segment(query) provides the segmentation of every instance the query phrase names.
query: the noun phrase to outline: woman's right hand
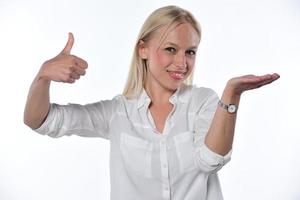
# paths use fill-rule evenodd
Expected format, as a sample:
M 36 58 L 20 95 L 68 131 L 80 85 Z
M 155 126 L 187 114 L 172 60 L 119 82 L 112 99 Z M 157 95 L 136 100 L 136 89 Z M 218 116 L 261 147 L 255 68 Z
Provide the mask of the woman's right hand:
M 40 78 L 52 81 L 68 83 L 73 83 L 86 73 L 85 71 L 88 65 L 88 63 L 84 60 L 74 55 L 71 55 L 71 50 L 74 43 L 74 37 L 72 33 L 69 33 L 69 35 L 67 43 L 62 51 L 55 57 L 51 59 L 46 61 L 42 66 L 39 72 L 39 76 Z

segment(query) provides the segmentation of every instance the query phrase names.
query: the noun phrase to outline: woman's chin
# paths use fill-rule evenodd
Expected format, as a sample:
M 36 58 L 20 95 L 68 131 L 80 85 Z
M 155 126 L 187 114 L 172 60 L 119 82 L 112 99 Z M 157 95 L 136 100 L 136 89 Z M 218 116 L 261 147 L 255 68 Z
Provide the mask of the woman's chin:
M 169 90 L 174 91 L 178 89 L 183 83 L 183 81 L 179 81 L 175 83 L 174 82 L 170 84 L 168 84 L 166 88 Z

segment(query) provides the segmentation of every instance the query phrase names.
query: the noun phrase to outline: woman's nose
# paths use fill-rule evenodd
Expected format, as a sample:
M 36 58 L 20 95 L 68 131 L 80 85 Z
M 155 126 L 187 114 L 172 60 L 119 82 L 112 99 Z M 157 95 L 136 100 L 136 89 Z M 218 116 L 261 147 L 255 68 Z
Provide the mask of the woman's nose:
M 177 67 L 182 70 L 184 70 L 187 66 L 187 61 L 186 57 L 184 53 L 178 53 L 175 58 L 174 62 L 176 66 Z

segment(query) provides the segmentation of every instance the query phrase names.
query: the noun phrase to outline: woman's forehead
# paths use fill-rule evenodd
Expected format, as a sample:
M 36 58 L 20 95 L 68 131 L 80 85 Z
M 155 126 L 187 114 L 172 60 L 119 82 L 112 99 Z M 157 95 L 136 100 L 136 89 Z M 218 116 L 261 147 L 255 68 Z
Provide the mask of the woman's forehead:
M 169 26 L 165 26 L 163 27 L 155 33 L 153 38 L 153 42 L 159 46 L 164 45 L 168 43 L 176 44 L 178 46 L 190 46 L 197 47 L 200 41 L 200 37 L 198 33 L 193 26 L 189 23 L 179 23 Z

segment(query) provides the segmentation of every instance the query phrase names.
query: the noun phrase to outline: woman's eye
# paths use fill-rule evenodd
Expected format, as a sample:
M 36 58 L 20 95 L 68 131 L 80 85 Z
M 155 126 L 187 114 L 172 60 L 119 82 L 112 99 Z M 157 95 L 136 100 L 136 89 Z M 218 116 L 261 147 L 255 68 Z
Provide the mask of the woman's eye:
M 173 53 L 176 52 L 176 49 L 172 47 L 168 47 L 164 49 L 166 50 Z
M 193 50 L 189 50 L 187 51 L 188 55 L 195 55 L 197 53 Z

